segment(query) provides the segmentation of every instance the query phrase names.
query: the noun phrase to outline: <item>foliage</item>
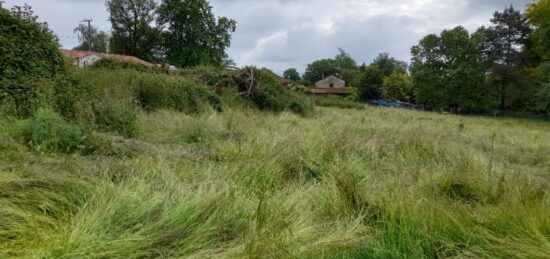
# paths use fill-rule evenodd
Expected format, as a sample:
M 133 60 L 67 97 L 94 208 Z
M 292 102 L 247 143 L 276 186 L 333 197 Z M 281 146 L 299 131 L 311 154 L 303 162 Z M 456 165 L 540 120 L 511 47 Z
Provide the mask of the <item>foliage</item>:
M 389 76 L 384 78 L 383 83 L 381 97 L 387 100 L 398 100 L 408 102 L 414 101 L 414 96 L 413 85 L 412 81 L 409 75 L 402 72 L 395 71 Z
M 127 55 L 131 55 L 149 61 L 153 61 L 161 43 L 160 38 L 162 29 L 159 27 L 153 27 L 152 24 L 156 19 L 157 3 L 153 0 L 107 0 L 106 5 L 112 27 L 112 33 L 110 41 L 110 49 L 112 53 Z
M 535 26 L 535 31 L 531 36 L 535 44 L 534 48 L 536 52 L 540 55 L 546 60 L 550 60 L 550 16 L 548 15 L 550 12 L 550 0 L 538 0 L 527 8 L 526 14 L 528 18 L 531 25 Z
M 249 98 L 260 110 L 279 112 L 286 110 L 290 110 L 298 114 L 307 115 L 311 113 L 313 109 L 312 104 L 303 96 L 283 86 L 273 78 L 272 74 L 270 71 L 263 69 L 257 69 L 253 67 L 247 67 L 242 70 L 237 83 L 239 86 L 239 91 L 245 95 L 245 98 Z
M 166 110 L 137 115 L 143 132 L 135 139 L 108 138 L 112 144 L 134 150 L 134 157 L 87 157 L 77 154 L 33 155 L 11 138 L 2 134 L 9 121 L 0 118 L 0 216 L 0 257 L 11 258 L 176 258 L 542 258 L 548 257 L 550 218 L 548 173 L 550 169 L 550 134 L 548 122 L 541 121 L 458 116 L 366 106 L 363 110 L 318 107 L 316 116 L 303 118 L 290 113 L 263 113 L 249 109 L 230 109 L 223 112 L 192 115 Z
M 108 47 L 109 41 L 109 35 L 105 32 L 100 30 L 96 27 L 87 28 L 89 27 L 83 24 L 79 24 L 74 30 L 75 33 L 80 33 L 81 37 L 82 37 L 81 42 L 79 45 L 73 48 L 74 50 L 91 51 L 96 52 L 107 53 L 109 49 Z
M 57 153 L 64 153 L 69 154 L 85 150 L 89 139 L 88 134 L 81 126 L 67 122 L 59 115 L 50 109 L 39 109 L 30 119 L 17 123 L 17 132 L 22 142 L 34 151 L 42 154 Z
M 315 61 L 308 65 L 302 79 L 312 83 L 322 80 L 324 77 L 333 76 L 339 76 L 348 83 L 352 82 L 357 73 L 358 69 L 356 61 L 351 57 L 349 53 L 346 53 L 343 49 L 339 49 L 339 54 L 333 59 L 323 59 Z
M 42 98 L 40 94 L 41 90 L 36 87 L 35 81 L 43 81 L 53 77 L 62 69 L 64 61 L 58 50 L 59 46 L 57 40 L 45 23 L 39 23 L 29 6 L 15 7 L 10 11 L 0 7 L 0 112 L 6 112 L 20 116 L 29 116 L 36 106 L 36 102 Z
M 231 35 L 236 29 L 236 21 L 223 17 L 216 19 L 212 12 L 212 8 L 207 0 L 164 0 L 158 9 L 158 23 L 166 26 L 164 33 L 164 47 L 166 50 L 166 58 L 172 64 L 181 67 L 200 65 L 216 65 L 221 66 L 227 58 L 225 51 L 230 45 L 231 39 Z
M 372 65 L 367 67 L 366 71 L 362 72 L 355 80 L 354 84 L 358 89 L 358 93 L 360 100 L 364 100 L 375 99 L 379 98 L 381 95 L 382 88 L 384 81 L 384 74 L 382 70 L 376 65 Z
M 391 57 L 389 53 L 380 53 L 373 61 L 370 65 L 375 65 L 381 70 L 384 77 L 387 77 L 391 75 L 395 72 L 402 73 L 407 73 L 408 66 L 406 62 L 402 61 L 400 61 L 392 57 Z
M 525 17 L 517 10 L 510 6 L 502 12 L 495 12 L 491 21 L 493 25 L 485 30 L 486 40 L 486 52 L 491 63 L 489 79 L 490 85 L 497 97 L 500 109 L 504 110 L 510 107 L 511 103 L 516 103 L 526 99 L 524 96 L 527 91 L 522 81 L 525 81 L 525 75 L 521 72 L 524 65 L 525 55 L 524 51 L 531 29 Z
M 196 79 L 209 86 L 217 95 L 228 97 L 234 105 L 235 102 L 246 105 L 250 103 L 261 110 L 279 112 L 287 110 L 303 115 L 308 115 L 312 113 L 313 109 L 311 102 L 301 93 L 293 91 L 279 83 L 273 76 L 273 72 L 266 69 L 258 69 L 254 67 L 248 67 L 238 70 L 229 70 L 213 66 L 200 66 L 182 69 L 178 74 Z M 233 97 L 227 96 L 228 94 Z
M 149 71 L 150 73 L 153 69 L 147 67 L 143 65 L 134 63 L 133 62 L 116 60 L 112 59 L 104 58 L 93 63 L 89 68 L 94 69 L 132 69 L 138 71 L 145 72 Z
M 137 77 L 135 83 L 137 98 L 141 107 L 148 111 L 152 111 L 160 109 L 171 109 L 190 114 L 196 114 L 201 113 L 210 108 L 221 110 L 221 102 L 218 96 L 210 92 L 207 87 L 195 81 L 184 78 L 173 76 L 165 76 L 161 77 L 147 74 L 144 74 Z
M 296 68 L 288 68 L 290 69 L 285 70 L 283 74 L 284 78 L 291 80 L 295 82 L 297 82 L 301 80 L 300 74 L 299 73 Z
M 471 109 L 482 108 L 485 104 L 484 82 L 485 78 L 485 61 L 482 52 L 484 37 L 482 31 L 470 35 L 467 30 L 462 27 L 457 27 L 451 30 L 445 30 L 439 35 L 432 34 L 423 38 L 418 45 L 412 48 L 412 73 L 417 101 L 423 104 L 427 104 L 436 109 L 456 108 L 465 109 Z
M 383 88 L 387 77 L 391 76 L 395 73 L 407 75 L 407 64 L 392 57 L 390 57 L 389 53 L 380 53 L 369 66 L 363 65 L 359 74 L 355 78 L 352 84 L 359 89 L 358 93 L 359 99 L 363 100 L 376 99 L 382 97 L 383 92 L 390 89 Z M 391 94 L 383 98 L 393 98 Z M 391 79 L 395 82 L 395 78 Z
M 131 70 L 114 70 L 87 69 L 83 70 L 72 70 L 59 79 L 55 87 L 55 95 L 54 102 L 56 110 L 64 117 L 70 120 L 91 126 L 93 128 L 105 131 L 113 131 L 127 137 L 132 137 L 137 135 L 138 131 L 136 113 L 137 115 L 137 106 L 134 99 L 134 91 L 132 88 L 132 78 L 136 76 L 135 71 Z

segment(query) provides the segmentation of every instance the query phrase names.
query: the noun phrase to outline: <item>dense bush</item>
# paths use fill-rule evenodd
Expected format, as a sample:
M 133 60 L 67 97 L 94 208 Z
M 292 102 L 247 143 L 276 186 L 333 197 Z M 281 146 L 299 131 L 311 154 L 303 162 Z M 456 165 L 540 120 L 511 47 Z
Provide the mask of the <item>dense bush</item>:
M 190 114 L 195 114 L 203 112 L 211 107 L 219 111 L 221 110 L 221 102 L 218 96 L 209 91 L 207 87 L 193 80 L 187 78 L 174 76 L 155 76 L 148 74 L 142 74 L 135 80 L 135 90 L 137 94 L 137 98 L 142 108 L 148 111 L 160 109 L 171 109 Z
M 58 71 L 62 68 L 63 60 L 58 50 L 59 46 L 55 37 L 45 24 L 38 22 L 29 6 L 21 7 L 16 7 L 9 11 L 3 8 L 0 3 L 0 104 L 0 111 L 20 116 L 29 116 L 38 105 L 36 104 L 41 98 L 41 92 L 35 86 L 35 81 L 54 77 Z
M 258 69 L 251 67 L 249 67 L 242 70 L 241 73 L 237 79 L 237 83 L 240 92 L 245 98 L 249 98 L 260 110 L 264 110 L 278 112 L 289 110 L 301 115 L 307 115 L 313 111 L 313 105 L 309 99 L 285 87 L 274 79 L 271 72 L 265 69 Z
M 88 140 L 89 140 L 88 134 L 84 128 L 78 125 L 67 122 L 61 116 L 50 109 L 39 109 L 31 118 L 17 123 L 15 133 L 18 134 L 14 137 L 18 138 L 34 151 L 40 153 L 64 153 L 68 154 L 86 150 Z
M 252 102 L 255 106 L 261 110 L 279 112 L 286 110 L 292 111 L 298 114 L 305 115 L 309 113 L 314 109 L 309 99 L 299 93 L 286 88 L 273 78 L 273 73 L 265 69 L 259 69 L 252 67 L 248 67 L 241 70 L 229 70 L 216 67 L 206 66 L 197 66 L 199 67 L 188 68 L 180 71 L 179 75 L 195 78 L 207 85 L 216 93 L 220 95 L 226 95 L 229 93 L 233 93 L 245 99 L 240 101 L 245 103 L 248 101 Z M 236 88 L 236 92 L 230 90 Z M 233 97 L 231 101 L 236 101 Z
M 131 62 L 121 61 L 110 59 L 109 59 L 104 58 L 97 61 L 90 66 L 90 68 L 95 69 L 133 69 L 139 71 L 144 71 L 153 70 L 143 65 L 137 64 Z
M 92 126 L 99 130 L 114 131 L 120 134 L 128 137 L 132 137 L 136 135 L 138 130 L 137 123 L 137 112 L 138 108 L 134 96 L 134 92 L 131 87 L 134 78 L 138 76 L 138 72 L 131 70 L 102 70 L 104 69 L 90 70 L 87 69 L 83 70 L 73 70 L 63 77 L 59 79 L 55 87 L 55 96 L 54 100 L 55 106 L 62 116 L 71 120 L 81 122 Z

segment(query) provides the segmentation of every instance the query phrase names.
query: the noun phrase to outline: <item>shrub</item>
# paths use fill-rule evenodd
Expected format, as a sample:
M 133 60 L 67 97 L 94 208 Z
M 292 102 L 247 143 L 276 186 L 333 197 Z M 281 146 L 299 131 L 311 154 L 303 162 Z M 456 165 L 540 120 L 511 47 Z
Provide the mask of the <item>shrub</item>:
M 97 61 L 92 65 L 91 64 L 90 68 L 95 69 L 132 69 L 138 71 L 146 71 L 150 70 L 149 68 L 143 65 L 137 64 L 130 62 L 125 61 L 121 61 L 110 59 L 109 59 L 104 58 Z
M 219 111 L 221 110 L 221 101 L 218 96 L 209 91 L 207 87 L 193 80 L 185 78 L 173 76 L 152 76 L 148 74 L 142 74 L 136 82 L 136 86 L 137 98 L 142 108 L 148 111 L 152 111 L 160 109 L 171 109 L 190 114 L 197 114 L 203 112 L 211 107 Z
M 39 109 L 30 119 L 18 122 L 16 131 L 19 136 L 16 136 L 26 144 L 30 148 L 34 151 L 40 153 L 64 153 L 68 154 L 86 150 L 88 138 L 88 134 L 83 127 L 65 121 L 61 116 L 50 109 Z
M 242 70 L 237 82 L 238 87 L 241 94 L 252 101 L 260 110 L 265 110 L 279 112 L 286 110 L 292 111 L 301 115 L 307 115 L 313 111 L 313 105 L 306 97 L 290 90 L 282 85 L 274 79 L 271 72 L 266 69 L 257 69 L 253 67 L 249 67 Z
M 96 119 L 95 123 L 101 130 L 110 131 L 114 131 L 124 136 L 128 137 L 132 137 L 136 136 L 138 132 L 137 119 L 137 112 L 133 106 L 127 107 L 117 107 L 109 105 L 109 106 L 98 108 L 96 110 Z
M 132 137 L 136 135 L 138 130 L 137 123 L 137 105 L 134 96 L 134 92 L 131 86 L 135 80 L 133 79 L 138 76 L 138 72 L 131 70 L 118 69 L 114 70 L 106 70 L 99 69 L 95 70 L 75 70 L 71 71 L 64 77 L 59 80 L 55 87 L 55 106 L 62 116 L 71 120 L 87 124 L 97 129 L 107 131 L 114 131 L 126 137 Z
M 38 79 L 52 78 L 62 69 L 63 59 L 58 50 L 59 46 L 55 37 L 51 31 L 42 23 L 38 22 L 36 17 L 29 6 L 19 7 L 14 7 L 11 12 L 5 9 L 0 4 L 0 47 L 0 82 L 0 111 L 23 117 L 31 115 L 36 103 L 40 98 L 40 92 L 33 83 Z

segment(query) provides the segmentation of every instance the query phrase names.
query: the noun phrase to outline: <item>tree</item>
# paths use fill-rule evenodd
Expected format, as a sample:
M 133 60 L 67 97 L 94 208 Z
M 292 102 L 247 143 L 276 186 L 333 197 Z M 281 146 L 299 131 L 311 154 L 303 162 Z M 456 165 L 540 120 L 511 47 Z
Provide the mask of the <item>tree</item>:
M 155 51 L 160 45 L 161 28 L 152 26 L 156 19 L 156 10 L 157 6 L 154 0 L 107 0 L 106 5 L 109 15 L 109 20 L 112 25 L 112 33 L 110 43 L 110 48 L 113 53 L 135 56 L 145 60 L 151 61 L 155 59 Z
M 15 115 L 26 116 L 30 114 L 33 103 L 38 98 L 39 90 L 34 86 L 32 82 L 38 79 L 45 79 L 54 77 L 63 67 L 64 60 L 59 51 L 59 44 L 57 39 L 49 29 L 45 23 L 40 23 L 30 7 L 26 5 L 22 7 L 13 7 L 11 11 L 5 10 L 0 2 L 0 109 L 7 109 Z
M 412 81 L 409 75 L 401 71 L 396 70 L 389 76 L 383 79 L 382 93 L 381 94 L 382 98 L 389 100 L 397 100 L 409 102 L 414 100 L 414 96 L 413 87 Z
M 539 0 L 538 2 L 534 3 L 528 7 L 526 14 L 529 21 L 535 28 L 535 29 L 531 36 L 535 44 L 534 49 L 544 60 L 550 60 L 550 0 Z
M 482 29 L 471 35 L 464 27 L 457 27 L 451 30 L 445 30 L 439 35 L 432 34 L 423 38 L 418 45 L 412 48 L 412 61 L 411 70 L 417 102 L 430 105 L 436 109 L 450 108 L 455 109 L 460 108 L 469 109 L 482 108 L 484 104 L 484 81 L 487 68 L 483 53 L 484 41 L 484 34 Z
M 339 54 L 335 57 L 334 61 L 339 75 L 344 81 L 349 82 L 347 83 L 352 82 L 352 81 L 358 73 L 358 69 L 357 62 L 353 59 L 349 53 L 345 52 L 345 50 L 341 48 L 339 48 Z
M 518 102 L 525 98 L 520 92 L 527 92 L 521 87 L 525 77 L 521 71 L 524 64 L 524 54 L 523 50 L 531 30 L 526 18 L 517 10 L 510 6 L 502 12 L 495 12 L 491 21 L 494 24 L 485 31 L 486 39 L 486 52 L 491 64 L 489 79 L 490 84 L 498 97 L 498 101 L 500 109 L 507 109 L 510 101 Z M 511 92 L 515 92 L 515 96 L 510 95 Z
M 371 65 L 366 68 L 366 71 L 360 74 L 357 78 L 354 84 L 358 89 L 359 99 L 364 100 L 377 99 L 381 97 L 381 91 L 384 81 L 383 82 L 384 76 L 383 71 L 376 65 Z
M 90 50 L 96 52 L 108 52 L 109 35 L 103 31 L 99 31 L 97 27 L 93 27 L 89 28 L 85 24 L 81 24 L 74 29 L 74 33 L 79 33 L 82 37 L 82 42 L 77 46 L 72 49 L 77 50 Z
M 375 58 L 371 64 L 374 65 L 378 66 L 382 71 L 382 72 L 386 77 L 391 75 L 396 71 L 403 73 L 406 73 L 407 71 L 408 66 L 406 62 L 402 61 L 400 61 L 392 57 L 390 57 L 389 53 L 380 53 L 377 58 Z
M 227 58 L 226 49 L 230 46 L 231 40 L 231 35 L 236 29 L 236 23 L 234 20 L 224 17 L 216 19 L 212 12 L 212 8 L 206 0 L 164 0 L 160 6 L 158 11 L 159 15 L 158 20 L 159 24 L 165 25 L 167 29 L 164 34 L 164 46 L 166 50 L 166 56 L 170 63 L 181 67 L 198 65 L 202 64 L 217 65 L 222 65 L 224 60 Z
M 337 76 L 341 78 L 348 83 L 353 81 L 359 71 L 359 66 L 358 68 L 357 63 L 351 56 L 351 55 L 340 48 L 339 53 L 334 59 L 323 59 L 315 61 L 308 65 L 304 74 L 303 79 L 310 82 L 316 82 L 328 76 Z
M 284 78 L 291 80 L 297 82 L 295 81 L 300 81 L 301 79 L 299 72 L 294 68 L 290 68 L 286 70 L 283 73 Z
M 313 62 L 307 65 L 303 78 L 305 80 L 313 83 L 321 80 L 325 77 L 338 74 L 338 70 L 334 60 L 332 59 L 322 59 Z
M 374 99 L 382 97 L 383 89 L 383 83 L 385 78 L 391 76 L 394 72 L 405 73 L 406 75 L 407 65 L 405 62 L 396 60 L 395 58 L 390 57 L 389 53 L 381 53 L 368 67 L 360 69 L 359 74 L 354 81 L 353 85 L 359 88 L 359 97 L 363 100 Z

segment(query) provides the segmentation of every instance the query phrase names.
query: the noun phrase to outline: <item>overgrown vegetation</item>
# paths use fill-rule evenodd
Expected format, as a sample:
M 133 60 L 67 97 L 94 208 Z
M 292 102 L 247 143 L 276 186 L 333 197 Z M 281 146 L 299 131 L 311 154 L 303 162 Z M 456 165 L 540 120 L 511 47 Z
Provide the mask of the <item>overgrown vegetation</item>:
M 34 84 L 38 81 L 46 81 L 52 78 L 62 69 L 63 59 L 58 50 L 59 45 L 53 34 L 45 24 L 39 22 L 29 6 L 15 7 L 10 11 L 3 8 L 0 1 L 0 47 L 0 82 L 0 112 L 21 116 L 28 116 L 38 108 L 37 101 L 44 90 Z
M 467 117 L 365 106 L 355 103 L 358 96 L 309 98 L 278 83 L 269 70 L 251 67 L 233 69 L 205 66 L 188 68 L 172 74 L 110 62 L 102 62 L 82 70 L 61 66 L 61 61 L 37 55 L 30 59 L 19 57 L 4 59 L 1 83 L 23 82 L 29 91 L 11 91 L 11 101 L 0 101 L 0 258 L 388 258 L 550 258 L 550 123 L 543 121 Z M 404 97 L 411 84 L 400 63 L 383 54 L 375 66 L 364 68 L 364 78 L 378 83 L 372 93 Z M 18 9 L 11 13 L 0 8 L 0 19 L 29 26 L 31 34 L 42 28 L 39 44 L 54 43 L 48 30 L 38 26 L 29 9 Z M 424 40 L 426 48 L 416 49 L 423 63 L 422 53 L 442 38 L 461 39 L 466 47 L 477 48 L 477 38 L 460 28 Z M 468 66 L 447 66 L 452 86 L 459 87 L 458 75 L 468 72 Z M 477 61 L 464 52 L 436 53 L 469 64 Z M 548 107 L 546 90 L 531 91 L 542 111 Z M 537 84 L 547 86 L 547 74 L 542 67 L 531 70 Z M 355 63 L 343 50 L 338 59 L 343 73 Z M 16 45 L 2 45 L 1 51 L 11 54 Z M 460 94 L 456 106 L 465 104 L 468 99 Z M 11 67 L 38 68 L 27 73 Z M 476 77 L 466 81 L 472 88 L 478 82 Z M 420 74 L 432 71 L 415 67 Z M 14 40 L 25 39 L 25 32 Z M 442 78 L 435 78 L 440 87 Z
M 139 136 L 133 139 L 119 139 L 112 143 L 132 150 L 132 156 L 64 155 L 65 146 L 53 145 L 54 153 L 42 152 L 7 133 L 6 125 L 13 125 L 3 118 L 0 124 L 0 214 L 3 220 L 0 229 L 0 252 L 3 257 L 82 257 L 94 258 L 115 257 L 231 257 L 278 258 L 282 257 L 319 258 L 394 257 L 421 258 L 454 257 L 513 258 L 544 258 L 549 256 L 547 246 L 550 239 L 550 202 L 549 125 L 545 122 L 509 119 L 470 118 L 411 111 L 367 107 L 362 110 L 319 108 L 316 117 L 303 118 L 287 112 L 276 114 L 243 108 L 225 109 L 223 113 L 204 113 L 199 116 L 164 110 L 138 113 Z M 59 133 L 66 129 L 63 122 L 49 111 L 43 111 L 34 119 L 51 121 Z M 49 134 L 35 134 L 44 143 L 60 143 Z

